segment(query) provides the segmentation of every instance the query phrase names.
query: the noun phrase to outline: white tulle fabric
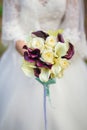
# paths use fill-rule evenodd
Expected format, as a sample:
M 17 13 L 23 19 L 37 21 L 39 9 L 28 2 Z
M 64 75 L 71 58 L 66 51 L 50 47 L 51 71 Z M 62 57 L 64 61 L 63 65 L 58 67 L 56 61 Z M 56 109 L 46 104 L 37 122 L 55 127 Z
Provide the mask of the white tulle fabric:
M 50 90 L 51 101 L 52 107 L 47 98 L 47 112 L 48 130 L 87 130 L 87 99 L 87 68 L 85 64 L 81 58 L 87 56 L 86 43 L 84 30 L 83 25 L 82 16 L 79 10 L 82 10 L 80 0 L 53 0 L 49 0 L 44 4 L 39 0 L 31 0 L 33 1 L 25 0 L 4 0 L 3 3 L 4 8 L 3 11 L 3 20 L 2 39 L 4 44 L 9 46 L 7 50 L 0 60 L 0 130 L 44 130 L 43 104 L 43 88 L 34 78 L 30 78 L 26 77 L 21 70 L 21 56 L 17 52 L 14 45 L 16 40 L 21 39 L 25 40 L 25 36 L 29 34 L 31 31 L 35 31 L 41 29 L 45 31 L 50 29 L 54 30 L 60 28 L 64 29 L 63 35 L 70 38 L 72 42 L 75 46 L 75 51 L 76 49 L 75 55 L 72 60 L 70 67 L 66 71 L 62 79 L 57 79 L 56 85 L 51 85 Z

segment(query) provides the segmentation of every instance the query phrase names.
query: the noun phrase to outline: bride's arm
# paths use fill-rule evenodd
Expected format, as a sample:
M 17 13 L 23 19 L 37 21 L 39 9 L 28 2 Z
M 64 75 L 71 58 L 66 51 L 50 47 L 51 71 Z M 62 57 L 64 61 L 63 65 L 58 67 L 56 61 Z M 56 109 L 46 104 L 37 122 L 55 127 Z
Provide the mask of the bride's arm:
M 25 43 L 24 40 L 24 35 L 25 35 L 23 31 L 19 21 L 20 9 L 21 9 L 20 6 L 19 0 L 4 0 L 3 3 L 3 15 L 2 30 L 2 40 L 3 44 L 7 45 L 11 43 L 13 43 L 18 51 L 23 55 L 23 50 L 22 48 Z
M 84 16 L 83 18 L 84 14 L 84 8 L 82 6 L 84 5 L 82 5 L 83 3 L 82 2 L 84 1 L 80 0 L 67 0 L 67 6 L 64 20 L 62 24 L 61 23 L 61 27 L 65 30 L 64 33 L 65 37 L 69 38 L 67 37 L 69 37 L 72 42 L 75 46 L 76 51 L 77 51 L 82 58 L 87 57 L 87 44 L 85 35 L 84 26 Z

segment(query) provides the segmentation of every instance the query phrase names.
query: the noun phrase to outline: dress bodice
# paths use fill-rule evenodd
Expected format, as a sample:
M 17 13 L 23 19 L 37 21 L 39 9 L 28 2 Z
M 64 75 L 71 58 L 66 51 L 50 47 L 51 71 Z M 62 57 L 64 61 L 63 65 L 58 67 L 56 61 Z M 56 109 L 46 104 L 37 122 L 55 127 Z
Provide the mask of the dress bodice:
M 78 1 L 80 0 L 4 0 L 3 3 L 3 14 L 2 33 L 2 39 L 4 44 L 6 45 L 12 43 L 16 43 L 15 41 L 20 39 L 23 40 L 25 39 L 25 35 L 28 35 L 30 32 L 38 30 L 44 30 L 42 31 L 52 30 L 56 30 L 59 28 L 65 29 L 63 34 L 66 39 L 70 39 L 71 42 L 76 46 L 75 48 L 77 49 L 78 53 L 80 52 L 81 57 L 87 55 L 87 48 L 84 30 L 84 23 L 83 16 L 82 4 L 82 0 Z
M 54 29 L 58 29 L 59 26 L 62 18 L 64 15 L 66 7 L 66 0 L 60 0 L 62 1 L 58 0 L 47 0 L 49 1 L 45 4 L 43 4 L 38 0 L 33 0 L 29 2 L 30 1 L 26 0 L 24 1 L 20 1 L 21 3 L 21 9 L 20 18 L 22 26 L 23 28 L 24 26 L 24 30 L 28 30 L 26 32 L 33 30 L 40 29 L 45 30 Z

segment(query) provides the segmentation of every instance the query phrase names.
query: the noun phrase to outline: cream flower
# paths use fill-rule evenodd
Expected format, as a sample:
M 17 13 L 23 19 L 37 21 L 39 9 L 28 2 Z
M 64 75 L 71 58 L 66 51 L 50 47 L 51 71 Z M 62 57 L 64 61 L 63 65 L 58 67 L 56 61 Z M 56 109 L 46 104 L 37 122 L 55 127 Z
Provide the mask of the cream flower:
M 33 63 L 30 63 L 24 60 L 22 65 L 21 68 L 25 74 L 26 76 L 30 77 L 34 76 L 34 70 L 32 69 L 36 68 Z
M 64 43 L 58 42 L 55 47 L 55 55 L 56 57 L 60 57 L 65 56 L 68 50 L 68 45 L 67 47 L 66 43 Z
M 54 65 L 52 67 L 51 73 L 52 71 L 52 73 L 55 77 L 59 75 L 58 74 L 62 69 L 61 65 L 60 67 L 60 63 L 57 57 L 57 59 L 56 59 L 55 57 L 54 61 Z
M 44 48 L 44 39 L 37 37 L 36 37 L 32 39 L 32 48 L 35 48 L 33 49 L 37 48 L 41 50 L 41 52 Z
M 58 78 L 62 78 L 63 76 L 63 72 L 65 71 L 61 70 L 58 74 Z
M 54 47 L 56 45 L 57 41 L 56 42 L 56 37 L 52 36 L 48 36 L 50 37 L 47 37 L 45 44 L 46 45 L 50 47 Z
M 52 72 L 56 78 L 58 76 L 58 72 L 59 74 L 62 68 L 60 67 L 62 66 L 57 65 L 54 65 L 52 68 Z
M 53 64 L 54 63 L 53 59 L 54 61 L 54 54 L 52 50 L 45 50 L 42 52 L 42 56 L 41 56 L 43 61 Z
M 40 80 L 43 82 L 47 82 L 49 79 L 51 71 L 48 69 L 43 68 L 42 67 L 41 72 L 39 76 Z
M 67 59 L 57 58 L 55 58 L 54 61 L 54 66 L 53 64 L 51 71 L 52 69 L 51 74 L 52 72 L 51 76 L 53 77 L 56 77 L 61 78 L 63 76 L 63 72 L 68 66 L 69 68 L 69 63 Z
M 69 63 L 67 59 L 60 59 L 59 63 L 60 61 L 60 66 L 64 69 L 68 68 L 69 67 Z

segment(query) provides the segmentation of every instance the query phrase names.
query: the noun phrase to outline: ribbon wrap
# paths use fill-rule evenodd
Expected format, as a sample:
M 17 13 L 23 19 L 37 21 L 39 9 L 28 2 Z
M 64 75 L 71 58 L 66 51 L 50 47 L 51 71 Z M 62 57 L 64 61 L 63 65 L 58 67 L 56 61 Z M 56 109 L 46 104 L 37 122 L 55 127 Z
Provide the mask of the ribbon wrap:
M 37 81 L 40 82 L 43 85 L 43 88 L 44 88 L 44 98 L 43 97 L 44 101 L 43 101 L 43 107 L 44 107 L 44 124 L 45 126 L 44 127 L 45 127 L 45 130 L 47 130 L 47 110 L 46 110 L 46 105 L 47 103 L 46 103 L 46 97 L 49 97 L 49 99 L 50 99 L 50 91 L 49 91 L 49 85 L 56 83 L 56 80 L 55 79 L 49 79 L 47 82 L 43 82 L 39 78 L 36 78 Z M 50 101 L 50 100 L 49 101 Z

